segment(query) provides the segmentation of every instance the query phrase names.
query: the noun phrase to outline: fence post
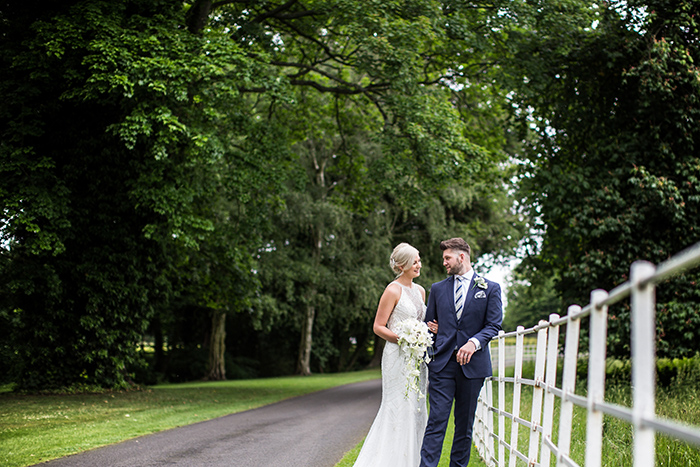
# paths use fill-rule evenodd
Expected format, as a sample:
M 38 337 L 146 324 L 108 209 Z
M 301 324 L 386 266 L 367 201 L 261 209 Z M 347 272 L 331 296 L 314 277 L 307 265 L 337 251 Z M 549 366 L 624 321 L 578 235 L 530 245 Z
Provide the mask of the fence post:
M 558 439 L 559 445 L 559 449 L 557 457 L 557 466 L 562 466 L 566 465 L 561 456 L 569 456 L 570 452 L 571 437 L 573 410 L 573 403 L 569 400 L 567 396 L 575 393 L 575 388 L 578 356 L 578 352 L 580 328 L 580 320 L 577 315 L 581 312 L 581 307 L 577 305 L 572 305 L 568 308 L 565 344 L 565 350 L 562 387 L 563 396 L 561 401 L 559 435 Z
M 509 464 L 510 467 L 515 467 L 517 458 L 516 452 L 518 448 L 518 434 L 519 424 L 516 420 L 520 415 L 520 411 L 522 379 L 523 335 L 524 326 L 517 326 L 516 351 L 514 377 L 514 385 L 513 396 L 511 432 Z
M 473 444 L 476 448 L 479 454 L 487 465 L 491 465 L 493 457 L 493 413 L 491 409 L 493 402 L 492 390 L 493 384 L 492 379 L 488 378 L 485 382 L 479 395 L 477 403 L 475 420 L 472 435 Z
M 499 331 L 498 364 L 499 385 L 498 394 L 499 403 L 498 407 L 499 411 L 499 438 L 498 461 L 499 466 L 505 467 L 505 419 L 504 412 L 506 407 L 505 402 L 505 346 L 505 340 L 502 336 L 506 333 L 503 330 Z
M 655 434 L 654 429 L 645 425 L 644 418 L 650 419 L 655 416 L 655 367 L 656 363 L 655 340 L 655 287 L 653 283 L 645 280 L 654 275 L 656 269 L 653 264 L 645 261 L 638 261 L 632 264 L 630 277 L 633 287 L 631 293 L 631 341 L 632 363 L 633 406 L 632 411 L 634 431 L 634 467 L 655 466 Z
M 486 395 L 487 405 L 484 410 L 484 414 L 486 422 L 486 427 L 484 439 L 485 445 L 485 461 L 487 465 L 491 465 L 493 463 L 494 453 L 493 439 L 492 435 L 493 431 L 493 413 L 490 409 L 493 405 L 493 381 L 489 378 L 486 388 Z
M 588 389 L 587 402 L 588 406 L 585 467 L 597 467 L 601 466 L 602 444 L 603 412 L 595 408 L 596 403 L 604 402 L 605 388 L 606 347 L 607 343 L 607 306 L 601 304 L 607 299 L 608 295 L 606 291 L 598 289 L 591 292 L 590 300 L 591 306 L 589 342 Z
M 546 388 L 545 395 L 543 419 L 542 425 L 543 430 L 540 465 L 545 467 L 549 467 L 551 450 L 547 444 L 547 440 L 551 441 L 555 396 L 550 388 L 556 387 L 556 381 L 558 354 L 559 326 L 552 326 L 551 324 L 560 318 L 558 314 L 550 314 L 549 319 L 550 326 L 548 333 L 546 370 L 545 381 Z
M 531 419 L 532 428 L 530 434 L 530 441 L 528 455 L 531 464 L 537 463 L 539 446 L 539 433 L 536 428 L 540 427 L 543 401 L 543 388 L 538 385 L 544 381 L 546 350 L 548 329 L 546 326 L 547 322 L 542 320 L 538 323 L 542 328 L 538 330 L 537 338 L 535 370 L 534 377 L 535 385 L 533 388 L 533 398 L 530 421 Z

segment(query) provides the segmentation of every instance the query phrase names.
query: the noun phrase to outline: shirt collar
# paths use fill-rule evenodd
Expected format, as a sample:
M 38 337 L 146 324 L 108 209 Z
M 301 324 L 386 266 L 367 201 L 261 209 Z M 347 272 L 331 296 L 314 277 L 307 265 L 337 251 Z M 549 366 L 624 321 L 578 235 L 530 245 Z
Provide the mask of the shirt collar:
M 470 269 L 469 271 L 464 274 L 460 276 L 467 284 L 471 281 L 475 273 L 474 269 Z

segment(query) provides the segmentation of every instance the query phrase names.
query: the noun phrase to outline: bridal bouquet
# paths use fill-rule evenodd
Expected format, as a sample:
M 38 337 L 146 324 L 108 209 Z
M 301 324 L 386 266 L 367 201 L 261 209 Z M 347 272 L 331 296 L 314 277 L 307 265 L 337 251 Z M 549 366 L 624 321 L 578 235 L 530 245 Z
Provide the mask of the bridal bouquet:
M 411 391 L 418 393 L 420 398 L 426 397 L 420 390 L 419 384 L 420 380 L 420 367 L 422 360 L 429 364 L 430 358 L 427 352 L 429 347 L 433 344 L 432 336 L 429 331 L 427 324 L 418 320 L 408 319 L 399 323 L 397 330 L 398 340 L 398 344 L 404 356 L 406 367 L 407 384 L 406 397 L 408 397 L 408 392 Z

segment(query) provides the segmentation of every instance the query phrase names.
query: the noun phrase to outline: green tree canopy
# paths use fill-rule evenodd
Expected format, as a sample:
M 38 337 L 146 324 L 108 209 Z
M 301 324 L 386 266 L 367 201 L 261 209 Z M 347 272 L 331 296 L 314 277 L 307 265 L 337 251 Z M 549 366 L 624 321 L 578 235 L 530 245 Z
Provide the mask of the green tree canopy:
M 565 315 L 567 311 L 556 290 L 556 276 L 549 274 L 544 274 L 540 271 L 537 257 L 528 257 L 513 270 L 512 281 L 507 288 L 507 311 L 504 317 L 502 327 L 505 332 L 511 332 L 516 330 L 518 326 L 532 327 L 538 324 L 540 320 L 548 320 L 551 314 Z
M 609 290 L 628 279 L 629 265 L 640 258 L 657 264 L 700 239 L 700 158 L 697 145 L 700 140 L 700 92 L 698 3 L 645 0 L 588 5 L 584 2 L 547 2 L 547 6 L 537 5 L 537 14 L 527 16 L 532 22 L 512 34 L 519 50 L 511 69 L 517 69 L 522 80 L 516 99 L 525 123 L 538 133 L 528 150 L 523 179 L 525 204 L 539 224 L 542 260 L 559 275 L 558 291 L 567 303 L 587 303 L 590 290 L 601 287 Z M 657 315 L 660 356 L 689 356 L 699 350 L 696 330 L 700 324 L 700 296 L 695 285 L 699 273 L 692 272 L 659 287 Z M 610 349 L 613 354 L 625 354 L 629 348 L 629 306 L 614 306 L 610 311 Z
M 154 310 L 182 291 L 183 276 L 196 277 L 197 289 L 187 289 L 200 303 L 232 302 L 241 291 L 214 279 L 224 274 L 234 278 L 251 266 L 243 246 L 256 239 L 256 231 L 284 166 L 284 150 L 271 143 L 279 136 L 259 121 L 237 88 L 239 81 L 267 87 L 273 80 L 233 42 L 215 30 L 195 36 L 182 27 L 184 13 L 180 5 L 155 1 L 111 2 L 92 1 L 58 5 L 50 2 L 3 7 L 2 75 L 0 85 L 7 98 L 1 112 L 2 233 L 5 244 L 2 254 L 3 313 L 14 326 L 13 345 L 23 365 L 21 384 L 27 388 L 54 387 L 76 384 L 113 386 L 124 384 L 126 366 L 134 362 L 136 346 Z
M 370 305 L 385 279 L 379 252 L 407 239 L 426 252 L 445 236 L 468 236 L 478 251 L 505 251 L 519 239 L 521 220 L 508 209 L 513 137 L 504 130 L 510 115 L 504 89 L 493 83 L 499 72 L 499 54 L 507 52 L 498 8 L 457 1 L 227 1 L 195 0 L 177 4 L 160 0 L 5 3 L 0 9 L 0 89 L 7 98 L 0 112 L 1 284 L 0 321 L 11 329 L 3 339 L 14 350 L 24 388 L 50 388 L 74 385 L 123 386 L 137 357 L 137 344 L 147 329 L 163 345 L 163 331 L 192 310 L 209 314 L 210 368 L 212 377 L 222 377 L 225 316 L 233 312 L 259 331 L 300 336 L 299 370 L 308 373 L 312 354 L 320 368 L 341 367 L 327 362 L 345 352 L 334 336 L 366 336 L 374 306 Z M 360 251 L 367 262 L 339 279 Z M 341 297 L 350 308 L 347 314 L 332 306 Z M 314 354 L 311 337 L 316 325 L 320 343 Z M 286 275 L 274 276 L 281 264 L 287 267 Z

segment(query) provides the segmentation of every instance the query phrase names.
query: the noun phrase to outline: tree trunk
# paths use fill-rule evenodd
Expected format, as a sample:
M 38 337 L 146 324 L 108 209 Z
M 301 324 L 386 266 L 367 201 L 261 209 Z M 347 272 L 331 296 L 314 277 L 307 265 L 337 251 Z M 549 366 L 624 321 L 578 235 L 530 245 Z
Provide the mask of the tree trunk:
M 381 361 L 384 347 L 385 343 L 385 340 L 375 335 L 375 344 L 374 349 L 375 347 L 374 355 L 372 361 L 369 363 L 368 368 L 375 368 L 381 366 Z
M 311 375 L 310 362 L 311 351 L 313 342 L 312 332 L 315 318 L 315 302 L 318 284 L 312 283 L 308 292 L 310 298 L 306 309 L 305 318 L 301 332 L 301 338 L 297 363 L 297 373 L 301 375 Z M 310 225 L 311 229 L 314 233 L 313 235 L 312 256 L 314 265 L 319 266 L 321 262 L 321 254 L 323 243 L 322 225 Z M 316 155 L 315 147 L 312 145 L 308 147 L 313 158 L 314 167 L 316 172 L 316 183 L 321 187 L 325 187 L 325 173 L 326 158 L 320 162 Z
M 197 34 L 203 30 L 208 21 L 212 5 L 212 0 L 197 0 L 189 9 L 186 16 L 186 21 L 188 29 L 191 33 Z
M 151 326 L 151 331 L 154 337 L 154 355 L 155 359 L 154 366 L 156 372 L 164 373 L 166 369 L 166 363 L 164 349 L 164 339 L 162 325 L 160 318 L 155 318 Z
M 345 363 L 343 368 L 340 369 L 340 371 L 351 371 L 360 356 L 364 353 L 366 344 L 368 339 L 368 335 L 363 335 L 357 342 L 356 347 L 348 362 Z
M 308 304 L 306 311 L 306 317 L 304 325 L 302 329 L 302 336 L 300 344 L 297 365 L 297 373 L 303 375 L 311 375 L 310 362 L 311 349 L 313 340 L 312 335 L 313 326 L 315 318 L 315 308 L 312 304 Z
M 212 326 L 209 344 L 209 358 L 207 380 L 216 381 L 226 380 L 224 359 L 225 345 L 225 340 L 226 334 L 225 329 L 226 313 L 221 310 L 215 310 L 212 314 Z

